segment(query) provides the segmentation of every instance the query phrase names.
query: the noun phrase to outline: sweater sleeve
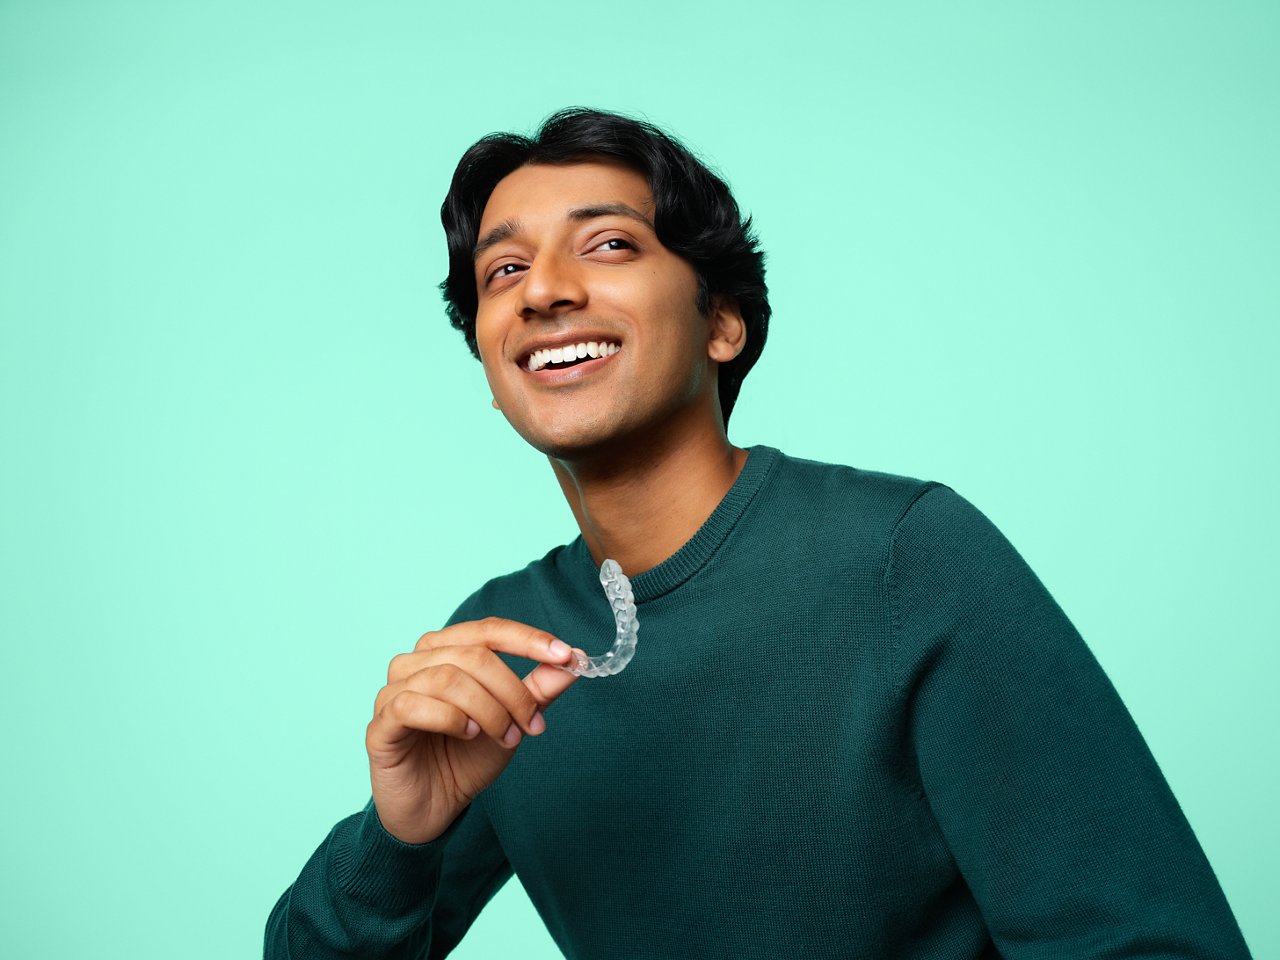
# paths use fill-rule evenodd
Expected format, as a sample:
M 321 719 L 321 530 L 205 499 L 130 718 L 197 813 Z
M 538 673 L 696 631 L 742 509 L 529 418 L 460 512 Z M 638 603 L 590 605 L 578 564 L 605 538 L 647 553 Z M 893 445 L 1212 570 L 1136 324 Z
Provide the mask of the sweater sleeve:
M 513 873 L 479 803 L 474 801 L 437 840 L 417 845 L 404 844 L 383 828 L 371 798 L 363 811 L 338 822 L 304 867 L 300 875 L 278 900 L 266 924 L 264 960 L 316 960 L 332 958 L 361 958 L 365 960 L 412 960 L 444 957 L 455 947 L 483 907 Z
M 1070 621 L 1012 545 L 978 509 L 944 485 L 933 485 L 920 494 L 898 523 L 890 553 L 888 582 L 895 624 L 896 675 L 906 719 L 907 739 L 927 803 L 1001 955 L 1010 958 L 1248 958 L 1248 950 L 1216 877 L 1148 747 L 1109 679 Z

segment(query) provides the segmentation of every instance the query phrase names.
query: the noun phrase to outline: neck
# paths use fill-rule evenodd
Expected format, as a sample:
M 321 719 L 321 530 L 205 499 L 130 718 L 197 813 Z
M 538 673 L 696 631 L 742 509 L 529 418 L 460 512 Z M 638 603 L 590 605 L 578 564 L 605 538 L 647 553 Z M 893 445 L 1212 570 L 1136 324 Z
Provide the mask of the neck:
M 672 429 L 656 442 L 631 442 L 626 449 L 576 460 L 549 459 L 596 566 L 608 558 L 616 560 L 629 578 L 651 569 L 677 552 L 712 514 L 739 475 L 748 455 L 746 450 L 731 446 L 720 423 L 717 430 L 684 431 Z

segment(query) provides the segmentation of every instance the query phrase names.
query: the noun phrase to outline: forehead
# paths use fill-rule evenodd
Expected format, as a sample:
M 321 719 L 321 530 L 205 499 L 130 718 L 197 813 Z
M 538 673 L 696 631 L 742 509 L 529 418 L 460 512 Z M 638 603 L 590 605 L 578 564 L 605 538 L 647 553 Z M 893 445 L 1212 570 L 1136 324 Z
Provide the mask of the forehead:
M 653 205 L 650 188 L 644 176 L 631 168 L 613 163 L 592 161 L 565 165 L 532 164 L 520 167 L 499 181 L 488 199 L 479 226 L 480 235 L 508 219 L 528 223 L 565 219 L 568 211 L 592 204 L 623 202 L 643 212 L 651 212 Z

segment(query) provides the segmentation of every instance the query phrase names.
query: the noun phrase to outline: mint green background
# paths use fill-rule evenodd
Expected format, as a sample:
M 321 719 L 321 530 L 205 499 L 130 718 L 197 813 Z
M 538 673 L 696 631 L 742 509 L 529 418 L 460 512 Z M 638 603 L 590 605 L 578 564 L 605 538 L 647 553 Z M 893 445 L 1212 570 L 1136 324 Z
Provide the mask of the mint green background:
M 946 482 L 981 507 L 1013 541 L 1075 622 L 1121 692 L 1183 805 L 1258 957 L 1280 955 L 1274 870 L 1277 859 L 1277 424 L 1280 10 L 1274 3 L 868 4 L 560 4 L 0 2 L 0 706 L 5 780 L 0 905 L 8 957 L 255 957 L 269 910 L 335 821 L 361 808 L 369 792 L 362 736 L 387 665 L 485 579 L 518 566 L 577 533 L 549 470 L 491 408 L 481 371 L 444 319 L 435 288 L 446 267 L 437 210 L 459 153 L 492 129 L 529 129 L 554 108 L 579 103 L 640 113 L 679 134 L 727 175 L 768 249 L 775 326 L 733 418 L 735 442 Z M 517 882 L 507 885 L 455 956 L 558 956 Z

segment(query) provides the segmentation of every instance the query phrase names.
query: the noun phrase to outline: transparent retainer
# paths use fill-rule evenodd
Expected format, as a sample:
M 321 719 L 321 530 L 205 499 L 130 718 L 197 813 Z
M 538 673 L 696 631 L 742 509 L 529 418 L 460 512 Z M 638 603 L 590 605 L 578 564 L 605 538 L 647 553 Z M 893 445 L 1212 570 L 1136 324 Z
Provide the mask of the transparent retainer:
M 616 636 L 612 648 L 605 653 L 594 657 L 577 648 L 573 648 L 570 664 L 558 668 L 578 676 L 594 678 L 616 675 L 624 669 L 633 657 L 637 644 L 638 621 L 632 588 L 628 579 L 614 560 L 606 559 L 601 566 L 599 579 L 612 608 L 616 627 Z

